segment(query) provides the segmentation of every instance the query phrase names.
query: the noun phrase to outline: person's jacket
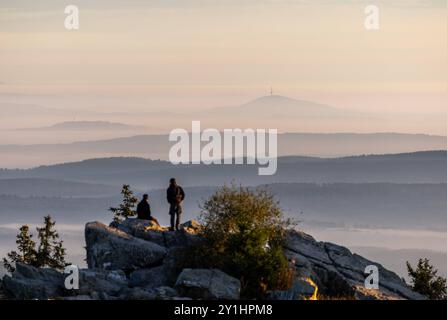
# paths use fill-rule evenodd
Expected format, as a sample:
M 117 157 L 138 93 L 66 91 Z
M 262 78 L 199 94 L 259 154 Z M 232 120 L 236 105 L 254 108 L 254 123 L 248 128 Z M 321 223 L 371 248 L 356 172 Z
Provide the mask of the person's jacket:
M 173 204 L 178 204 L 185 199 L 185 194 L 183 188 L 177 185 L 171 185 L 167 190 L 167 199 L 168 203 Z
M 137 213 L 138 219 L 149 220 L 150 220 L 151 216 L 151 211 L 150 204 L 147 202 L 149 201 L 142 200 L 137 206 Z

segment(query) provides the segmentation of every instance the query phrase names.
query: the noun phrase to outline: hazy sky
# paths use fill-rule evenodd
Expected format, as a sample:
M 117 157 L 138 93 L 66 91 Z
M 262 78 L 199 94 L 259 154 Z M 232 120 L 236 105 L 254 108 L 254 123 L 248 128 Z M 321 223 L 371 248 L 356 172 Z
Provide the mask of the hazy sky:
M 84 96 L 86 101 L 91 97 L 119 97 L 138 108 L 148 102 L 154 106 L 203 107 L 242 103 L 249 99 L 266 93 L 272 84 L 277 93 L 329 103 L 342 107 L 382 111 L 429 112 L 444 112 L 447 95 L 447 19 L 447 6 L 444 0 L 375 1 L 307 0 L 139 0 L 115 1 L 97 0 L 49 1 L 1 0 L 0 8 L 0 93 L 40 94 Z M 364 27 L 364 9 L 367 4 L 379 4 L 382 28 L 378 31 L 367 31 Z M 80 31 L 67 31 L 64 27 L 64 9 L 67 4 L 79 5 L 80 13 Z

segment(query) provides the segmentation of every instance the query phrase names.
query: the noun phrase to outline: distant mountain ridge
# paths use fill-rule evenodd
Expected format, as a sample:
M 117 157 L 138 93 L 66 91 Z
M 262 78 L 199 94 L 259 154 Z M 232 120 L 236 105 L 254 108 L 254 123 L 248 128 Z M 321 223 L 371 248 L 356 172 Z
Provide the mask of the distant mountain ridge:
M 96 158 L 132 156 L 146 158 L 167 160 L 170 148 L 174 143 L 169 142 L 168 135 L 138 135 L 130 137 L 91 141 L 56 144 L 14 145 L 0 145 L 0 153 L 2 157 L 0 161 L 0 167 L 34 167 L 38 165 L 78 161 L 86 159 Z M 296 156 L 294 155 L 325 157 L 340 157 L 353 155 L 402 153 L 422 151 L 447 150 L 447 137 L 443 136 L 385 133 L 362 134 L 342 133 L 327 134 L 319 133 L 283 133 L 278 135 L 278 156 Z
M 185 186 L 216 186 L 237 181 L 247 185 L 256 185 L 268 183 L 327 183 L 331 182 L 346 183 L 447 183 L 447 151 L 422 152 L 388 155 L 377 155 L 337 158 L 323 158 L 292 156 L 278 158 L 278 169 L 276 174 L 272 176 L 258 176 L 257 171 L 257 166 L 249 165 L 173 165 L 167 161 L 146 159 L 133 157 L 101 158 L 48 166 L 42 166 L 25 170 L 0 170 L 0 179 L 39 178 L 65 180 L 89 183 L 119 186 L 124 180 L 137 188 L 157 188 L 164 187 L 168 178 L 174 176 L 180 179 Z
M 341 109 L 326 105 L 304 100 L 300 100 L 278 95 L 272 95 L 268 96 L 264 96 L 248 102 L 237 107 L 229 108 L 225 109 L 228 112 L 233 112 L 237 110 L 238 114 L 245 112 L 254 117 L 265 116 L 272 116 L 270 115 L 293 117 L 298 114 L 300 117 L 317 116 L 325 116 L 323 117 L 345 114 L 352 114 Z M 223 112 L 224 109 L 218 109 Z
M 75 130 L 122 130 L 141 129 L 145 128 L 142 126 L 138 126 L 130 125 L 122 123 L 115 122 L 101 121 L 67 121 L 63 122 L 57 123 L 53 125 L 45 127 L 29 128 L 20 129 L 20 130 L 33 131 L 52 131 Z

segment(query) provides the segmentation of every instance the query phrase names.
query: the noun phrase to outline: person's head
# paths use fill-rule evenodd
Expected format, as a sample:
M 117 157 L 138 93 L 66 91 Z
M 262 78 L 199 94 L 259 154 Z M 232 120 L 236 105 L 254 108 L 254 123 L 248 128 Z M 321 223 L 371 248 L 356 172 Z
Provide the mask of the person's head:
M 147 201 L 149 198 L 148 194 L 144 194 L 143 196 L 143 200 Z
M 175 178 L 171 178 L 170 180 L 170 184 L 172 185 L 176 185 L 176 179 Z

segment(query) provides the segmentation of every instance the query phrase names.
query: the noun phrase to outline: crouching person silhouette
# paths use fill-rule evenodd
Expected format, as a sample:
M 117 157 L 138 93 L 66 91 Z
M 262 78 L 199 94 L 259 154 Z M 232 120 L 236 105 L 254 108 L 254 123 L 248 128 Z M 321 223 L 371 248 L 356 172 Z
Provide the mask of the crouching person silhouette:
M 137 206 L 137 218 L 140 219 L 145 220 L 149 220 L 153 221 L 157 224 L 158 224 L 158 220 L 153 217 L 152 217 L 150 204 L 149 202 L 149 198 L 148 194 L 143 194 L 143 198 Z
M 170 225 L 170 231 L 179 230 L 180 220 L 182 212 L 182 203 L 185 198 L 185 194 L 183 188 L 177 184 L 175 178 L 170 178 L 170 184 L 167 190 L 167 200 L 170 205 L 169 213 L 170 215 Z

